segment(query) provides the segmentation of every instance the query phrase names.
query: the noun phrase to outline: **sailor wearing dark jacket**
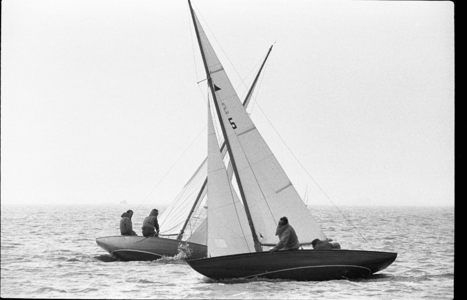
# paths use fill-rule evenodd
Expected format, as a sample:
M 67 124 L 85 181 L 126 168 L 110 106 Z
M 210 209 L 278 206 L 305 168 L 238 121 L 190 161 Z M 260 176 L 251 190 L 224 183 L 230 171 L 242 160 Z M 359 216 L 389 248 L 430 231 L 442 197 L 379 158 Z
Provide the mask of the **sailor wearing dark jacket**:
M 132 223 L 131 219 L 133 214 L 133 211 L 131 210 L 127 210 L 129 211 L 125 212 L 121 215 L 120 226 L 121 235 L 123 235 L 136 236 L 137 234 L 133 231 L 132 227 Z
M 280 240 L 277 245 L 273 247 L 270 251 L 289 250 L 298 250 L 300 246 L 298 238 L 292 226 L 288 222 L 287 217 L 282 217 L 279 222 L 276 231 L 276 235 L 278 235 Z
M 145 218 L 143 222 L 142 230 L 143 236 L 148 237 L 156 236 L 157 237 L 159 233 L 159 226 L 157 218 L 158 214 L 158 210 L 157 209 L 153 209 L 148 217 Z
M 327 239 L 322 241 L 318 239 L 314 239 L 311 244 L 312 244 L 314 250 L 337 250 L 341 249 L 340 244 L 335 242 L 336 243 L 329 243 L 333 240 L 331 239 Z

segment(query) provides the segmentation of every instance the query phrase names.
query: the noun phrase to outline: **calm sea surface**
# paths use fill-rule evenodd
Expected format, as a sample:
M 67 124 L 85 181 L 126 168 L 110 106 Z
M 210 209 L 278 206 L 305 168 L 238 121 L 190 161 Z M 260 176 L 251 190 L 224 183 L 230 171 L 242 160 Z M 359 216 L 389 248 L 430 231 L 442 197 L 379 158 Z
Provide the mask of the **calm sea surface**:
M 95 237 L 119 234 L 119 222 L 121 213 L 130 208 L 136 212 L 133 218 L 134 227 L 139 235 L 142 221 L 152 207 L 148 206 L 138 208 L 119 205 L 103 206 L 11 206 L 1 205 L 1 298 L 138 298 L 253 299 L 373 299 L 454 299 L 454 207 L 339 207 L 340 211 L 330 206 L 312 208 L 313 214 L 320 223 L 327 236 L 340 243 L 342 248 L 398 252 L 397 260 L 386 269 L 366 279 L 352 280 L 336 280 L 321 282 L 298 282 L 282 280 L 259 280 L 213 281 L 195 272 L 183 261 L 171 258 L 148 262 L 125 262 L 113 261 L 107 253 L 96 244 Z

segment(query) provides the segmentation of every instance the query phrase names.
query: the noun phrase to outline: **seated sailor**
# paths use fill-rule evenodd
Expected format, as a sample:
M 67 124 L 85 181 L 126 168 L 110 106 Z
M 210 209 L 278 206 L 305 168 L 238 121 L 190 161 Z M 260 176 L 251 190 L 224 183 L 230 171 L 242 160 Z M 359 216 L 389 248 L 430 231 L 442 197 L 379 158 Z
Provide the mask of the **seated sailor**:
M 159 234 L 159 226 L 157 218 L 158 214 L 158 210 L 157 209 L 153 209 L 152 211 L 151 209 L 150 215 L 144 219 L 142 229 L 142 233 L 144 237 L 157 237 Z
M 129 211 L 125 212 L 121 215 L 120 226 L 121 235 L 136 236 L 137 234 L 133 231 L 132 227 L 132 223 L 131 219 L 133 214 L 133 211 L 131 210 L 127 210 Z
M 287 217 L 282 217 L 279 222 L 276 231 L 276 235 L 278 235 L 280 240 L 277 245 L 270 249 L 270 251 L 289 250 L 298 250 L 300 246 L 299 241 L 294 229 L 289 223 Z

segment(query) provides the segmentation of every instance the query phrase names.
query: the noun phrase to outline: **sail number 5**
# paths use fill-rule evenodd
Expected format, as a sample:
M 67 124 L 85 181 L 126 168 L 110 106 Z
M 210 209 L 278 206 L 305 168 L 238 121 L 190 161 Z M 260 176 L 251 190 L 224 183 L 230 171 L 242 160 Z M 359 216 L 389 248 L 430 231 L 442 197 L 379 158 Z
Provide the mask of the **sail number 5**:
M 230 124 L 231 124 L 233 129 L 236 129 L 237 128 L 236 124 L 232 121 L 232 118 L 227 119 L 229 120 Z
M 228 119 L 233 129 L 236 129 L 237 127 L 235 123 L 235 122 L 232 121 L 232 118 L 230 118 Z M 223 107 L 224 111 L 228 116 L 229 112 L 229 110 L 228 112 L 226 105 L 223 103 L 221 103 Z

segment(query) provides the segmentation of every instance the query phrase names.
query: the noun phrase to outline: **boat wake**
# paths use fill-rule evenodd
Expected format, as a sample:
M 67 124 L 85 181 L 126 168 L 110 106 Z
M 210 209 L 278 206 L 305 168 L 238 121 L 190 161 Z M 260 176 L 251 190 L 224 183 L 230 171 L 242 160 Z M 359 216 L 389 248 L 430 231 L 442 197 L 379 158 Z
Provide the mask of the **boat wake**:
M 103 262 L 114 262 L 119 260 L 115 258 L 110 255 L 102 254 L 104 255 L 99 255 L 94 257 L 94 259 L 96 259 Z
M 172 264 L 186 264 L 186 262 L 183 257 L 178 256 L 180 255 L 176 255 L 171 257 L 167 256 L 164 256 L 156 261 L 153 261 L 157 263 Z
M 158 262 L 163 263 L 179 263 L 186 264 L 185 260 L 191 255 L 192 251 L 187 243 L 180 243 L 178 246 L 178 254 L 173 256 L 162 256 L 158 261 Z
M 159 259 L 149 260 L 148 262 L 154 263 L 171 264 L 185 264 L 185 255 L 182 253 L 180 253 L 174 256 L 164 256 Z M 119 262 L 123 261 L 109 254 L 101 254 L 103 255 L 98 255 L 93 257 L 94 260 L 97 260 L 103 262 Z M 79 261 L 80 260 L 72 259 L 73 260 Z

